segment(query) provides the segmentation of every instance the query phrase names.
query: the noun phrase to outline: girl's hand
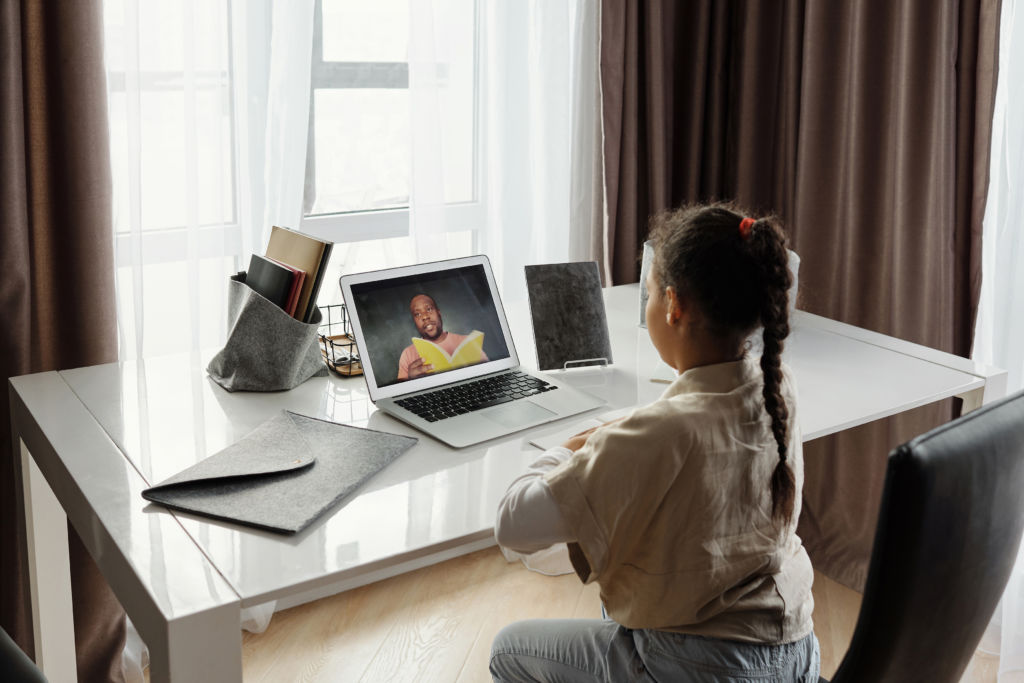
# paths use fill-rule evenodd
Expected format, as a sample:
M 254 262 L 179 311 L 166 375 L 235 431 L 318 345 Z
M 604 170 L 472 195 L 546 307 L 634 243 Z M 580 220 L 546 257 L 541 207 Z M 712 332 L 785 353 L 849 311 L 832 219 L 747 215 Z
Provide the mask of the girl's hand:
M 598 427 L 594 427 L 571 437 L 562 445 L 569 450 L 574 452 L 582 447 L 586 442 L 589 437 Z
M 579 433 L 569 438 L 562 446 L 574 452 L 583 447 L 589 438 L 596 430 L 619 421 L 624 418 L 618 418 L 618 419 L 610 421 L 601 425 L 596 426 Z

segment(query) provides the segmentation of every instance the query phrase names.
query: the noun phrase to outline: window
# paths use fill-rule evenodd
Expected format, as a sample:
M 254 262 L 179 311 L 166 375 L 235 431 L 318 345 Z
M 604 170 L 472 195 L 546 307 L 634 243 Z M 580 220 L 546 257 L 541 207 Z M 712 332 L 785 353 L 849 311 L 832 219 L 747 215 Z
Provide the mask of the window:
M 133 224 L 140 233 L 143 258 L 147 263 L 184 261 L 190 248 L 206 256 L 219 256 L 238 241 L 226 237 L 237 222 L 231 65 L 228 40 L 229 10 L 227 1 L 195 3 L 138 3 L 122 0 L 107 0 L 104 4 L 114 202 L 114 227 L 119 265 L 126 265 L 132 250 L 129 240 Z M 188 225 L 200 227 L 198 244 L 188 245 L 185 232 Z M 183 125 L 184 112 L 189 112 L 189 125 Z
M 482 221 L 478 191 L 476 15 L 475 0 L 445 0 L 412 7 L 407 0 L 382 0 L 360 3 L 344 0 L 316 0 L 311 71 L 310 119 L 303 207 L 303 227 L 339 242 L 408 235 L 410 192 L 412 182 L 413 134 L 431 137 L 428 163 L 436 164 L 443 189 L 446 227 L 452 231 L 475 229 Z M 410 88 L 410 51 L 428 55 L 424 66 L 432 71 L 425 80 L 430 105 L 436 107 L 437 130 L 418 131 Z M 416 36 L 410 37 L 410 11 L 426 11 L 433 28 L 420 26 Z M 425 41 L 420 47 L 411 47 L 410 39 Z
M 236 140 L 240 101 L 233 78 L 232 43 L 239 31 L 270 20 L 270 13 L 259 4 L 242 7 L 249 16 L 232 16 L 240 7 L 228 0 L 178 3 L 139 3 L 132 0 L 105 0 L 105 14 L 115 196 L 115 227 L 120 265 L 129 261 L 131 224 L 141 229 L 145 263 L 185 260 L 192 249 L 207 257 L 240 254 L 238 203 L 248 201 L 239 195 L 237 149 L 247 141 Z M 298 227 L 342 242 L 408 235 L 412 144 L 409 79 L 410 3 L 406 0 L 316 0 L 312 50 L 309 124 L 302 225 Z M 430 82 L 438 111 L 438 130 L 421 131 L 433 139 L 443 185 L 447 230 L 475 230 L 481 223 L 477 110 L 476 0 L 441 0 L 423 4 L 436 30 L 422 31 L 436 72 Z M 198 244 L 187 244 L 186 227 L 199 226 Z
M 480 194 L 476 0 L 315 0 L 313 16 L 295 14 L 301 9 L 275 0 L 189 0 L 162 4 L 140 0 L 103 0 L 114 199 L 114 224 L 121 358 L 218 347 L 224 338 L 227 277 L 248 264 L 250 251 L 261 251 L 266 219 L 284 201 L 288 225 L 335 241 L 331 267 L 336 272 L 396 265 L 426 258 L 410 232 L 410 195 L 420 162 L 413 162 L 413 144 L 428 139 L 429 164 L 441 196 L 431 207 L 430 220 L 443 222 L 441 234 L 429 242 L 440 258 L 472 253 L 484 215 Z M 424 91 L 431 97 L 433 117 L 410 116 Z M 297 98 L 282 97 L 276 66 L 300 93 Z M 341 295 L 337 287 L 322 287 L 319 303 L 333 303 Z M 306 56 L 310 57 L 309 94 L 303 79 Z M 277 145 L 283 138 L 308 141 L 300 151 L 297 144 Z M 286 45 L 282 54 L 273 54 L 275 35 Z M 286 125 L 284 137 L 273 125 Z

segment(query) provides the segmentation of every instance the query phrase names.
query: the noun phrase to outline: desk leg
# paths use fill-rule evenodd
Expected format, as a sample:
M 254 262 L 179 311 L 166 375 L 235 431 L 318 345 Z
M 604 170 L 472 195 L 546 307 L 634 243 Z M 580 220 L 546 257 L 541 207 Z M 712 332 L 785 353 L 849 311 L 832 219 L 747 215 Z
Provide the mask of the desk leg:
M 242 683 L 242 643 L 239 605 L 235 603 L 176 619 L 167 625 L 167 649 L 150 646 L 150 683 L 169 683 L 173 681 L 216 681 L 220 683 Z
M 77 681 L 70 573 L 67 519 L 63 510 L 25 445 L 15 436 L 15 444 L 20 453 L 21 477 L 24 493 L 32 618 L 34 630 L 36 663 L 50 681 Z
M 985 386 L 973 390 L 959 396 L 963 401 L 962 414 L 965 414 L 993 401 L 1003 398 L 1006 394 L 1007 376 L 1006 371 L 1001 371 L 986 378 Z
M 986 404 L 1006 396 L 1007 376 L 1007 371 L 999 371 L 987 377 L 985 385 L 978 389 L 959 395 L 963 400 L 962 414 L 966 414 Z M 981 639 L 981 644 L 996 644 L 995 650 L 997 654 L 1001 636 L 1000 618 L 1003 612 L 1003 603 L 1001 598 Z M 961 678 L 959 683 L 967 683 L 978 678 L 975 672 L 977 653 L 982 652 L 992 653 L 980 644 L 974 657 Z

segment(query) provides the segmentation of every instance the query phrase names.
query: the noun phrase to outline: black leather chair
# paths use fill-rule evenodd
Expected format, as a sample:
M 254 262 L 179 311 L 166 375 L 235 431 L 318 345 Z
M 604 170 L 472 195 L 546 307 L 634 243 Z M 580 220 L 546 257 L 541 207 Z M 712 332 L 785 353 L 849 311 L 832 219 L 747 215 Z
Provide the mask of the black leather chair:
M 46 679 L 32 661 L 6 632 L 0 627 L 0 681 L 7 683 L 46 683 Z
M 997 605 L 1014 565 L 1024 526 L 1024 391 L 983 407 L 900 446 L 890 454 L 874 544 L 861 607 L 852 642 L 831 683 L 940 683 L 958 681 L 968 664 Z

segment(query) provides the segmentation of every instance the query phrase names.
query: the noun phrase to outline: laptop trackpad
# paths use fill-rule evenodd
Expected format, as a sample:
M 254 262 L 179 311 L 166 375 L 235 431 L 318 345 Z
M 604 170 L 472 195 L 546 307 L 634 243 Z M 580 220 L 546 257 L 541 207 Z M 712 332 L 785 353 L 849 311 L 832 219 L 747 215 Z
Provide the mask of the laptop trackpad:
M 496 407 L 482 414 L 507 428 L 518 428 L 544 421 L 557 414 L 529 401 L 519 401 Z

